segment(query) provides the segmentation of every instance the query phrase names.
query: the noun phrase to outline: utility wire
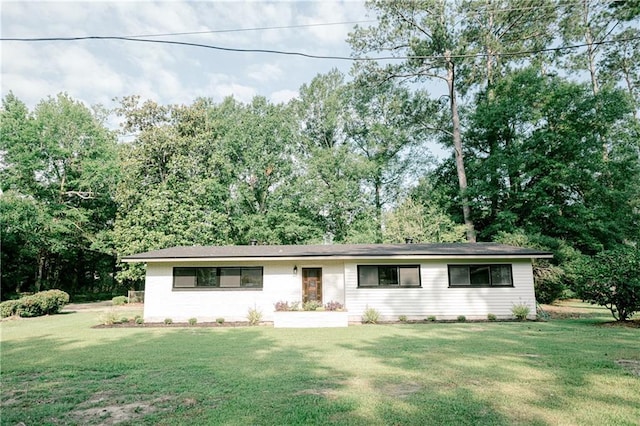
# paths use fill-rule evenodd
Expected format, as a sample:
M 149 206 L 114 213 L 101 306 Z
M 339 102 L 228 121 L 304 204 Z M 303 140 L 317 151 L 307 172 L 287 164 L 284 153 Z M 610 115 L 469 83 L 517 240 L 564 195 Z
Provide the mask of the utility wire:
M 79 37 L 58 37 L 36 38 L 0 38 L 0 41 L 31 42 L 78 41 L 83 40 L 111 40 L 158 44 L 164 44 L 195 47 L 231 52 L 252 53 L 261 53 L 303 57 L 314 59 L 340 60 L 357 62 L 358 61 L 375 61 L 421 59 L 435 60 L 442 59 L 446 59 L 444 55 L 389 56 L 369 57 L 357 57 L 337 56 L 317 55 L 300 52 L 275 50 L 269 49 L 252 49 L 235 48 L 179 41 L 124 37 L 118 36 L 81 36 Z M 503 52 L 499 54 L 502 56 L 521 56 L 546 52 L 560 51 L 579 48 L 588 46 L 590 44 L 578 44 L 566 46 L 525 51 L 509 52 Z M 640 36 L 622 39 L 612 40 L 604 40 L 591 43 L 591 45 L 599 45 L 638 40 Z M 489 56 L 488 54 L 479 52 L 470 54 L 453 54 L 449 57 L 458 59 L 463 58 L 476 58 Z
M 247 28 L 212 30 L 208 30 L 189 32 L 167 33 L 153 34 L 131 35 L 126 37 L 133 38 L 157 37 L 164 36 L 193 35 L 221 33 L 260 31 L 266 30 L 287 29 L 304 28 L 325 26 L 344 25 L 349 25 L 363 23 L 368 23 L 377 22 L 374 20 L 364 20 L 360 21 L 351 21 L 327 23 L 305 24 L 285 26 L 261 27 Z

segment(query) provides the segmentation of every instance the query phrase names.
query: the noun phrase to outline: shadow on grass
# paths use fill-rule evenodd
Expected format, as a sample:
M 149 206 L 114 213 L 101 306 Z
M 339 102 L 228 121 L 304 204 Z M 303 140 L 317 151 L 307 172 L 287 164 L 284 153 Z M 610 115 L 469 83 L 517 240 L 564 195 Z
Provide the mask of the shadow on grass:
M 573 399 L 592 392 L 592 399 L 616 408 L 626 416 L 639 399 L 632 393 L 614 398 L 603 389 L 594 392 L 591 374 L 620 373 L 606 353 L 613 348 L 604 330 L 575 323 L 551 323 L 493 324 L 450 324 L 353 327 L 341 330 L 278 330 L 267 327 L 230 329 L 135 329 L 89 330 L 77 338 L 73 333 L 41 335 L 29 340 L 5 340 L 2 344 L 2 424 L 112 424 L 117 421 L 126 424 L 324 424 L 365 425 L 408 424 L 531 424 L 566 423 L 571 417 L 555 418 L 547 413 L 561 412 L 574 404 Z M 632 351 L 636 347 L 631 340 L 634 330 L 619 330 L 620 350 Z
M 633 423 L 640 413 L 640 399 L 638 383 L 616 365 L 616 357 L 630 354 L 633 359 L 640 358 L 640 335 L 634 330 L 620 330 L 615 334 L 594 326 L 601 322 L 586 319 L 572 322 L 553 321 L 548 323 L 474 324 L 441 324 L 421 335 L 423 326 L 408 326 L 405 333 L 385 336 L 368 342 L 343 345 L 348 349 L 359 352 L 364 359 L 371 358 L 394 367 L 409 377 L 413 372 L 426 371 L 431 372 L 420 376 L 422 387 L 433 390 L 430 395 L 416 394 L 410 397 L 419 405 L 445 407 L 436 418 L 429 418 L 437 424 L 452 412 L 461 414 L 463 419 L 472 419 L 475 424 L 517 423 L 538 424 L 576 422 L 567 412 L 584 410 L 582 417 L 583 424 L 596 424 L 619 415 L 618 424 Z M 461 407 L 475 407 L 477 411 L 465 412 Z M 632 384 L 631 388 L 621 390 L 622 383 Z M 442 400 L 442 396 L 454 407 L 449 407 Z M 495 412 L 503 415 L 495 417 Z

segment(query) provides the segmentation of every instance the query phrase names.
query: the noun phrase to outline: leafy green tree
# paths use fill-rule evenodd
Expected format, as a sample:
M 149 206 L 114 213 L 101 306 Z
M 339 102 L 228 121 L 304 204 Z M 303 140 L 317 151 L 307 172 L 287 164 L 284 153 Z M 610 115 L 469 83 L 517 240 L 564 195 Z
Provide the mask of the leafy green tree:
M 577 293 L 583 300 L 606 307 L 617 321 L 628 321 L 634 313 L 640 311 L 640 267 L 640 250 L 635 246 L 624 245 L 608 251 L 601 252 L 590 258 L 585 258 L 576 269 L 577 283 Z
M 420 203 L 408 198 L 393 210 L 385 214 L 384 227 L 384 243 L 403 243 L 407 237 L 416 243 L 440 243 L 463 242 L 465 238 L 465 226 L 457 224 L 443 211 L 434 205 L 426 207 Z
M 115 137 L 87 107 L 63 94 L 41 101 L 31 113 L 14 95 L 10 94 L 3 100 L 1 142 L 4 166 L 0 172 L 2 210 L 12 212 L 2 217 L 3 292 L 12 291 L 38 290 L 53 287 L 62 288 L 73 293 L 90 291 L 103 286 L 110 288 L 114 262 L 112 255 L 95 251 L 92 246 L 100 233 L 110 228 L 115 214 L 115 206 L 112 196 L 117 176 Z M 26 231 L 33 234 L 19 235 Z
M 295 182 L 302 208 L 306 213 L 305 217 L 320 225 L 325 237 L 340 242 L 359 240 L 350 231 L 358 219 L 368 215 L 369 206 L 362 202 L 361 186 L 367 161 L 358 153 L 354 152 L 345 133 L 346 119 L 346 86 L 343 75 L 337 69 L 326 74 L 317 76 L 308 84 L 303 85 L 300 90 L 300 98 L 292 103 L 300 129 L 296 135 L 296 159 Z
M 346 132 L 355 151 L 366 160 L 363 178 L 367 185 L 367 192 L 371 194 L 376 227 L 375 242 L 382 242 L 382 212 L 400 197 L 406 182 L 415 177 L 418 171 L 426 166 L 429 156 L 424 153 L 424 140 L 425 136 L 423 123 L 436 113 L 437 107 L 428 98 L 425 93 L 418 91 L 411 93 L 407 88 L 399 87 L 390 82 L 374 86 L 356 82 L 350 86 L 348 102 L 349 114 L 346 124 Z
M 399 61 L 393 61 L 382 67 L 367 65 L 354 71 L 367 74 L 369 79 L 375 84 L 385 80 L 399 78 L 416 82 L 439 81 L 446 83 L 450 119 L 449 126 L 445 131 L 451 138 L 454 150 L 454 155 L 464 221 L 467 227 L 467 241 L 475 241 L 475 233 L 469 200 L 467 194 L 467 176 L 465 167 L 458 100 L 459 82 L 456 78 L 456 72 L 461 61 L 460 56 L 462 47 L 459 27 L 455 24 L 460 15 L 459 10 L 455 4 L 442 0 L 416 1 L 397 1 L 375 0 L 367 3 L 367 7 L 378 16 L 377 26 L 369 27 L 356 27 L 349 37 L 349 42 L 355 55 L 365 55 L 371 52 L 388 52 L 403 59 Z
M 521 227 L 528 235 L 541 233 L 570 241 L 581 250 L 592 253 L 630 239 L 634 242 L 638 237 L 638 213 L 634 208 L 640 176 L 637 149 L 628 141 L 622 128 L 631 111 L 624 94 L 604 88 L 597 96 L 590 93 L 587 86 L 570 82 L 558 77 L 540 76 L 534 67 L 513 74 L 494 85 L 495 99 L 488 100 L 485 92 L 479 95 L 466 135 L 467 148 L 470 152 L 468 165 L 472 177 L 470 193 L 477 213 L 476 222 L 482 237 L 490 239 L 500 231 L 508 232 Z M 602 155 L 603 141 L 607 149 L 607 156 Z
M 214 108 L 208 100 L 200 99 L 190 106 L 160 106 L 150 101 L 140 104 L 138 98 L 126 98 L 120 111 L 125 121 L 124 132 L 137 134 L 135 140 L 121 147 L 120 157 L 121 179 L 116 196 L 120 207 L 111 239 L 114 251 L 120 256 L 179 245 L 192 245 L 223 244 L 232 242 L 229 214 L 232 207 L 229 200 L 234 166 L 223 139 L 236 115 L 237 106 L 231 99 Z M 124 264 L 118 274 L 118 279 L 134 286 L 145 274 L 139 265 Z

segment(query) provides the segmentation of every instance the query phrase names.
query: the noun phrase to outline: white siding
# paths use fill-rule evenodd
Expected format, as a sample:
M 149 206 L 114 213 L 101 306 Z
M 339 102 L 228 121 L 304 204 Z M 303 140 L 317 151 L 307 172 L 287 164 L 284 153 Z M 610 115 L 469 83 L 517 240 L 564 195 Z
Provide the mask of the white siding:
M 248 309 L 255 307 L 263 312 L 263 321 L 273 321 L 274 303 L 281 300 L 291 302 L 302 300 L 302 275 L 301 271 L 303 267 L 323 267 L 323 303 L 334 300 L 344 304 L 343 262 L 326 262 L 322 264 L 306 264 L 291 262 L 275 262 L 264 264 L 249 262 L 195 262 L 168 264 L 164 263 L 148 263 L 147 268 L 145 290 L 144 319 L 147 322 L 161 322 L 166 318 L 170 318 L 175 322 L 185 322 L 190 318 L 196 318 L 200 322 L 209 322 L 221 317 L 228 321 L 246 321 Z M 238 290 L 201 289 L 173 290 L 173 269 L 177 266 L 187 266 L 191 267 L 204 266 L 263 266 L 263 290 Z M 298 266 L 297 276 L 293 272 L 293 266 Z
M 381 315 L 381 320 L 397 320 L 400 315 L 406 315 L 408 319 L 425 319 L 432 315 L 439 319 L 455 319 L 462 314 L 468 319 L 486 319 L 488 313 L 493 313 L 499 318 L 512 318 L 511 308 L 515 304 L 526 303 L 531 309 L 530 318 L 535 318 L 535 301 L 532 270 L 530 260 L 517 260 L 501 261 L 497 259 L 489 262 L 472 260 L 451 262 L 441 261 L 422 262 L 420 266 L 421 276 L 421 288 L 357 288 L 357 265 L 365 262 L 345 264 L 345 281 L 347 306 L 351 321 L 359 321 L 367 306 L 376 309 Z M 514 287 L 449 288 L 447 264 L 482 264 L 512 263 Z M 384 264 L 380 262 L 370 262 L 376 264 Z M 400 264 L 396 262 L 389 264 Z

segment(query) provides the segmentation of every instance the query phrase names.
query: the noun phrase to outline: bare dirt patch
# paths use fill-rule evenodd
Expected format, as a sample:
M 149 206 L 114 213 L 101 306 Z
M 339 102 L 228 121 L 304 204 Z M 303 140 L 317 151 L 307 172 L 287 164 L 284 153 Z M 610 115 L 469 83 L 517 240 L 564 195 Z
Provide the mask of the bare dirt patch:
M 394 397 L 401 398 L 405 398 L 415 393 L 419 392 L 423 387 L 417 383 L 411 382 L 406 382 L 408 383 L 390 384 L 385 386 L 383 391 L 387 395 Z
M 114 425 L 123 422 L 132 421 L 154 412 L 169 410 L 165 403 L 172 399 L 168 397 L 163 397 L 150 400 L 146 400 L 129 403 L 115 403 L 112 396 L 107 392 L 99 392 L 69 414 L 80 424 L 103 425 Z M 97 407 L 81 408 L 89 405 L 95 404 L 101 404 Z
M 551 319 L 566 319 L 587 318 L 602 315 L 602 308 L 592 305 L 582 304 L 578 306 L 575 305 L 581 302 L 574 300 L 568 300 L 566 301 L 559 301 L 553 304 L 546 304 L 542 305 L 542 309 L 547 313 L 548 313 Z
M 629 360 L 619 359 L 621 360 L 616 360 L 615 363 L 620 366 L 626 370 L 630 371 L 633 375 L 640 376 L 640 360 Z
M 333 395 L 334 391 L 333 389 L 305 389 L 297 392 L 293 395 L 313 395 L 320 396 L 329 397 Z

